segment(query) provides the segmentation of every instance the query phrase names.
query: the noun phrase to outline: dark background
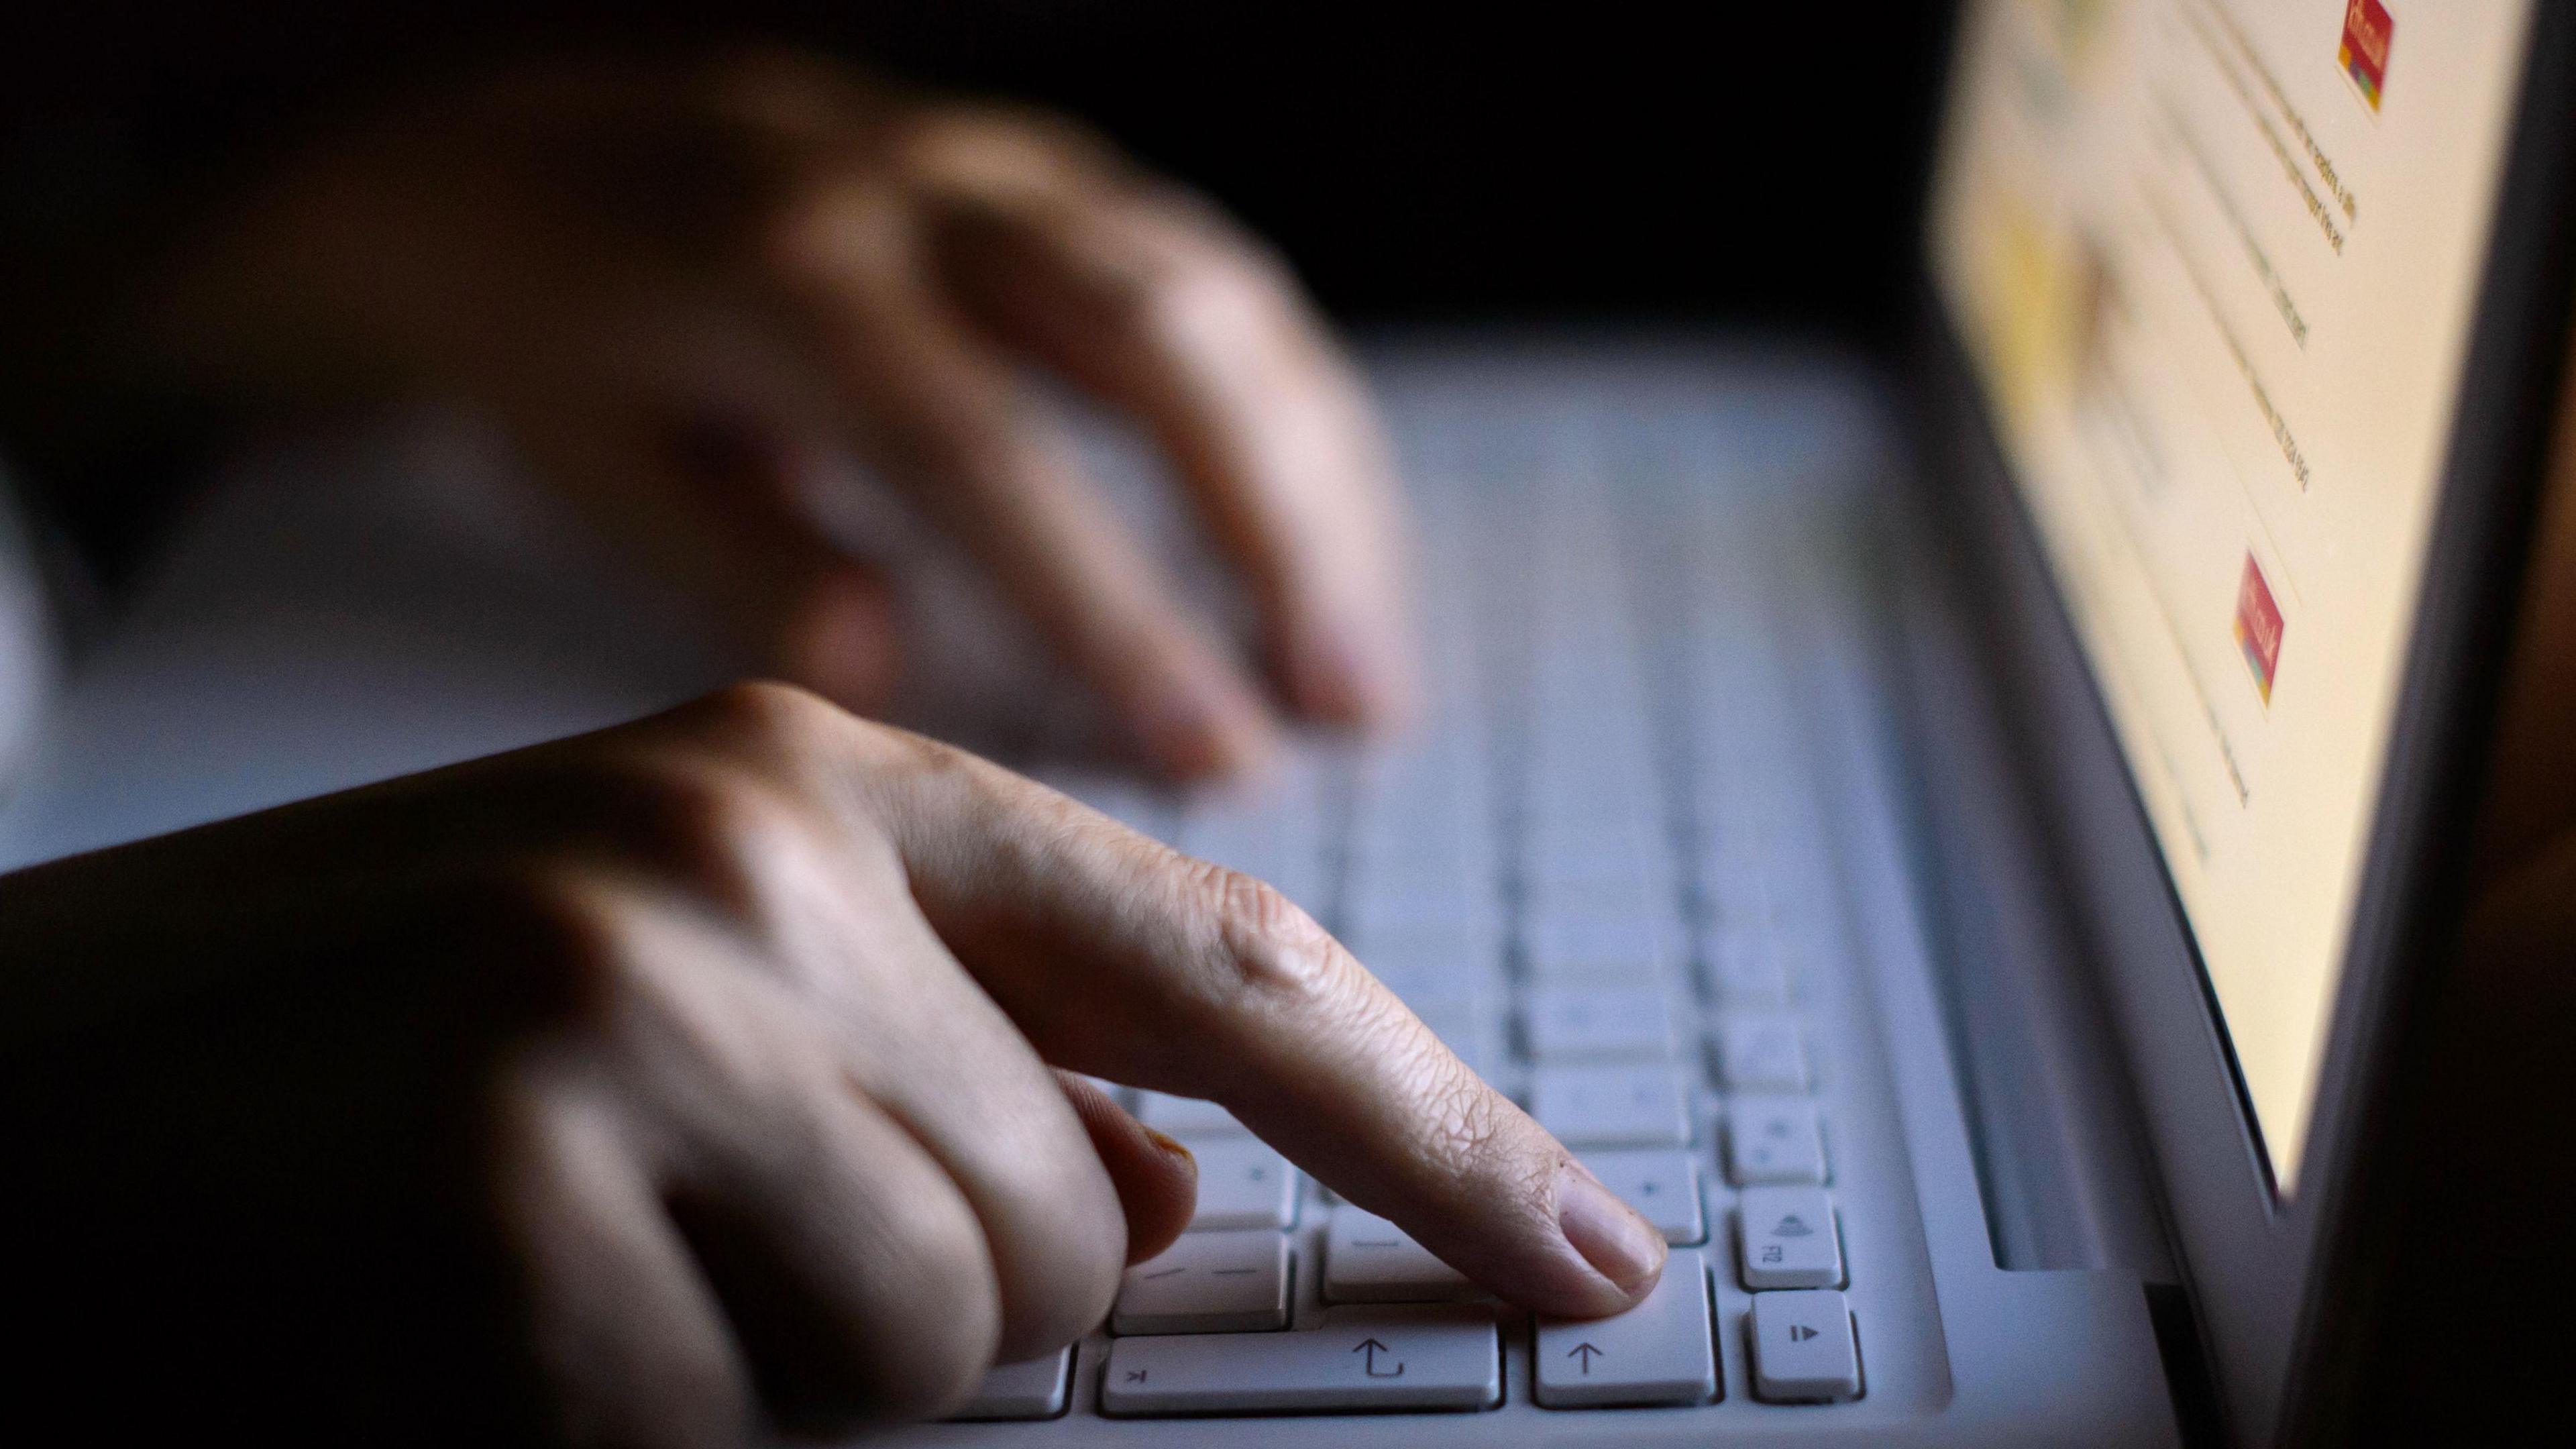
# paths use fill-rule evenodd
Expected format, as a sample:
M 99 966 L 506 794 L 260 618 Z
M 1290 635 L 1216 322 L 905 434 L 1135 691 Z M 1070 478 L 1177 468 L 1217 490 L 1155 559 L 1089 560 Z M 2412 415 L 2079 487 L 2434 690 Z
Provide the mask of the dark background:
M 1947 29 L 1946 5 L 1783 4 L 1662 7 L 1616 4 L 1321 11 L 1313 7 L 981 2 L 883 11 L 870 40 L 890 62 L 919 73 L 1046 99 L 1095 120 L 1151 160 L 1208 188 L 1286 248 L 1330 307 L 1366 317 L 1593 316 L 1790 320 L 1877 331 L 1901 304 Z
M 305 0 L 182 7 L 93 0 L 0 19 L 0 126 L 44 137 L 35 166 L 139 170 L 147 188 L 214 167 L 319 103 L 363 95 L 404 72 L 517 48 L 747 33 L 803 38 L 926 80 L 1046 101 L 1088 117 L 1153 162 L 1208 189 L 1287 249 L 1329 307 L 1353 319 L 1495 318 L 1796 322 L 1879 336 L 1901 304 L 1951 7 L 1943 3 L 1714 5 L 1677 17 L 1673 7 L 1604 3 L 1525 7 L 1040 0 L 741 0 L 728 4 L 577 0 Z

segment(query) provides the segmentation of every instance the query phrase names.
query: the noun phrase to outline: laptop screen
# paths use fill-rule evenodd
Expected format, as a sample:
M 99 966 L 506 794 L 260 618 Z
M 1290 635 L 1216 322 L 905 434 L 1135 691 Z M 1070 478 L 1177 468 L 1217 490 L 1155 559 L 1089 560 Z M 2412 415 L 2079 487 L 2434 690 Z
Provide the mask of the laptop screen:
M 2384 764 L 2530 16 L 2526 0 L 1986 0 L 1968 9 L 1930 226 L 1935 280 L 1978 368 L 2004 446 L 2093 669 L 2198 947 L 2277 1184 L 2293 1190 Z

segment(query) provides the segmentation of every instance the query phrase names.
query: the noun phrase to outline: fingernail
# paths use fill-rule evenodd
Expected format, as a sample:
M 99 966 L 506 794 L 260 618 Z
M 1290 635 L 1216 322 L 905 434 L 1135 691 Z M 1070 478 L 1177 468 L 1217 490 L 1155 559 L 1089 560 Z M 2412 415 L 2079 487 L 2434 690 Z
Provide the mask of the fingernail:
M 1660 1233 L 1579 1165 L 1569 1162 L 1559 1173 L 1557 1205 L 1560 1228 L 1569 1243 L 1592 1266 L 1621 1289 L 1632 1294 L 1646 1286 L 1663 1266 L 1668 1249 Z
M 1157 1129 L 1139 1124 L 1149 1140 L 1157 1149 L 1186 1163 L 1195 1171 L 1197 1166 L 1194 1153 L 1184 1143 Z

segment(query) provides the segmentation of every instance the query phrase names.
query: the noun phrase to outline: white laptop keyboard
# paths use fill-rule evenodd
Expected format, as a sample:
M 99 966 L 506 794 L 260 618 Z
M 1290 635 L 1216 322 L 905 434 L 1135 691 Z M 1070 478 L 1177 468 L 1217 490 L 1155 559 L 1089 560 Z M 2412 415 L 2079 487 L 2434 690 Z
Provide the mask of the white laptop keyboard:
M 1885 512 L 1878 388 L 1866 371 L 1766 344 L 1739 350 L 1610 345 L 1547 350 L 1425 339 L 1376 359 L 1418 507 L 1436 712 L 1430 730 L 1398 755 L 1311 754 L 1266 802 L 1175 801 L 1098 777 L 1057 781 L 1158 836 L 1269 878 L 1331 926 L 1491 1078 L 1542 1115 L 1675 1241 L 1658 1297 L 1616 1322 L 1548 1325 L 1478 1295 L 1383 1222 L 1349 1211 L 1204 1104 L 1133 1103 L 1195 1144 L 1204 1169 L 1199 1232 L 1135 1276 L 1112 1318 L 1061 1355 L 996 1371 L 965 1422 L 889 1426 L 869 1442 L 971 1449 L 1234 1445 L 1479 1449 L 1491 1445 L 2166 1443 L 2169 1422 L 2133 1279 L 2121 1273 L 1999 1271 L 1891 804 L 1883 702 L 1859 634 L 1871 555 L 1855 545 L 1854 515 Z M 686 617 L 599 574 L 576 520 L 546 513 L 490 448 L 429 424 L 396 428 L 360 454 L 286 455 L 219 488 L 64 699 L 60 728 L 0 819 L 0 862 L 43 859 L 628 719 L 713 686 L 732 666 L 690 651 Z M 979 745 L 1020 763 L 1067 709 L 1031 706 L 1009 649 L 962 647 L 923 655 L 993 665 L 1027 725 Z M 956 578 L 924 619 L 971 618 L 972 578 Z
M 1127 1091 L 1141 1119 L 1188 1142 L 1203 1174 L 1197 1220 L 1174 1248 L 1129 1270 L 1107 1330 L 1046 1360 L 998 1369 L 964 1416 L 982 1419 L 1489 1410 L 1510 1402 L 1589 1413 L 1747 1399 L 1825 1416 L 1871 1393 L 1867 1359 L 1881 1335 L 1915 1330 L 1858 1312 L 1870 1264 L 1848 1249 L 1837 1149 L 1844 1125 L 1818 1088 L 1844 1074 L 1809 1008 L 1842 995 L 1837 893 L 1810 820 L 1818 806 L 1774 617 L 1783 567 L 1744 499 L 1612 486 L 1619 460 L 1593 455 L 1582 428 L 1515 427 L 1418 408 L 1406 413 L 1418 499 L 1432 726 L 1390 752 L 1307 754 L 1258 802 L 1172 800 L 1119 780 L 1041 771 L 1055 783 L 1182 849 L 1265 877 L 1317 915 L 1468 1062 L 1517 1099 L 1661 1229 L 1674 1247 L 1660 1287 L 1637 1309 L 1604 1322 L 1535 1321 L 1482 1293 L 1387 1221 L 1336 1201 L 1211 1103 Z

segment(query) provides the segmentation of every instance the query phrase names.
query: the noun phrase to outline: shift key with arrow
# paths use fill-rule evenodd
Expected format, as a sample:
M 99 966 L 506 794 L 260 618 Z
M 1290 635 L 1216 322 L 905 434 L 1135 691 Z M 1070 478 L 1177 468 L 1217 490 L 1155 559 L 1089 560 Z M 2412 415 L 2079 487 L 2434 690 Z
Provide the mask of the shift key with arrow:
M 1581 1321 L 1540 1318 L 1536 1338 L 1534 1393 L 1539 1405 L 1555 1408 L 1692 1404 L 1708 1402 L 1720 1393 L 1712 1333 L 1711 1290 L 1706 1261 L 1700 1252 L 1677 1249 L 1670 1254 L 1658 1286 L 1636 1307 L 1610 1318 Z
M 1101 1410 L 1112 1415 L 1483 1409 L 1498 1403 L 1501 1395 L 1500 1347 L 1494 1311 L 1479 1304 L 1348 1305 L 1325 1310 L 1316 1326 L 1283 1332 L 1186 1334 L 1115 1338 L 1101 1382 Z

